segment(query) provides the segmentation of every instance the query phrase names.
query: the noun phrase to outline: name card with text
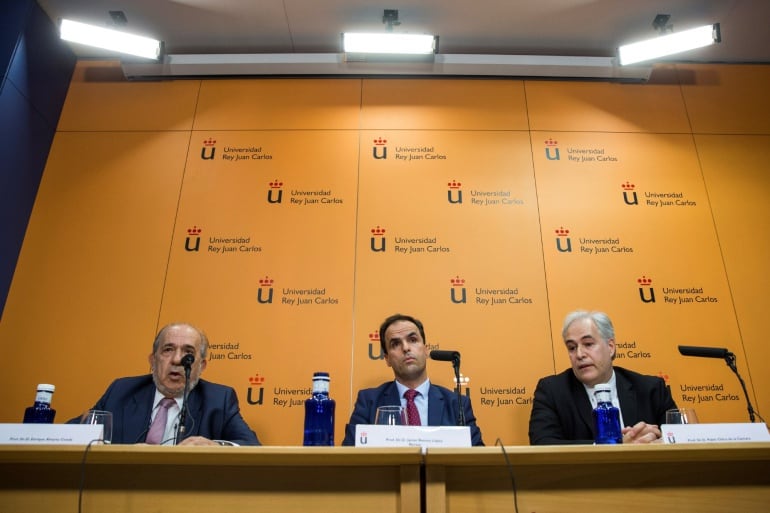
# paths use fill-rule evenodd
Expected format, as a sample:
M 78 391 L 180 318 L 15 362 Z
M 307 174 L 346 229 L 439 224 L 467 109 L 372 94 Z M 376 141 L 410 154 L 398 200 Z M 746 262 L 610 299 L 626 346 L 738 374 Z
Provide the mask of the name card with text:
M 766 424 L 762 423 L 719 423 L 715 424 L 665 424 L 660 427 L 664 443 L 668 444 L 695 443 L 714 443 L 770 441 L 770 436 Z
M 33 444 L 88 445 L 91 441 L 102 439 L 103 424 L 25 424 L 0 424 L 0 444 Z
M 465 447 L 471 447 L 470 427 L 466 426 L 400 426 L 378 425 L 362 425 L 356 425 L 355 442 L 355 447 L 450 447 L 454 448 Z

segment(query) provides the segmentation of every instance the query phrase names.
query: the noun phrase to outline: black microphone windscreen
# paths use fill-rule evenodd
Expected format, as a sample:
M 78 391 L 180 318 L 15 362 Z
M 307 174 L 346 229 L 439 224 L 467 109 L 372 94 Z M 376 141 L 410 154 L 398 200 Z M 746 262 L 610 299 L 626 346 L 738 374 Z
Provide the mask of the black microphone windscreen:
M 688 356 L 702 357 L 719 358 L 724 359 L 727 355 L 729 351 L 725 348 L 708 347 L 690 346 L 679 345 L 678 348 L 681 355 Z
M 441 361 L 452 361 L 460 359 L 460 354 L 458 351 L 440 350 L 432 350 L 430 353 L 430 358 L 434 360 Z
M 191 354 L 188 353 L 182 357 L 181 362 L 182 366 L 186 369 L 189 369 L 195 361 L 195 357 Z

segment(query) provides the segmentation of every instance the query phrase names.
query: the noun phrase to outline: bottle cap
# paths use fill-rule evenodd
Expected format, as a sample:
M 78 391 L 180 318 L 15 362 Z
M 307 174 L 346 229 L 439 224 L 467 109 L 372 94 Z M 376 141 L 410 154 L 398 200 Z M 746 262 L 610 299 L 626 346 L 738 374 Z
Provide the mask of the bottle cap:
M 594 389 L 594 393 L 608 391 L 606 392 L 611 392 L 612 388 L 610 384 L 599 384 L 595 385 Z
M 53 393 L 55 390 L 55 385 L 51 384 L 38 384 L 37 386 L 37 390 L 40 391 L 44 391 Z
M 317 379 L 329 381 L 330 380 L 329 373 L 327 372 L 315 372 L 313 376 L 314 381 L 315 380 Z

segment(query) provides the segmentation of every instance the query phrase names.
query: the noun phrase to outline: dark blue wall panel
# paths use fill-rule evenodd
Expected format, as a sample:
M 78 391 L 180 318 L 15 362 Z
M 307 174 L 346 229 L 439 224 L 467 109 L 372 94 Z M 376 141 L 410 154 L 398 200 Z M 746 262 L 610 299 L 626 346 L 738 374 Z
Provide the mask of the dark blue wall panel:
M 76 60 L 69 46 L 59 38 L 58 29 L 42 10 L 35 3 L 26 24 L 24 33 L 18 43 L 13 62 L 11 62 L 8 73 L 8 81 L 13 83 L 50 124 L 51 128 L 55 130 L 70 81 Z
M 23 31 L 22 29 L 29 14 L 29 10 L 37 4 L 32 0 L 3 0 L 0 4 L 0 93 L 4 84 L 8 70 L 12 61 L 17 42 Z
M 3 12 L 8 11 L 9 17 L 2 20 L 0 42 L 0 68 L 4 72 L 4 81 L 0 94 L 0 311 L 3 311 L 23 239 L 76 60 L 70 49 L 59 40 L 56 27 L 34 0 L 3 0 Z

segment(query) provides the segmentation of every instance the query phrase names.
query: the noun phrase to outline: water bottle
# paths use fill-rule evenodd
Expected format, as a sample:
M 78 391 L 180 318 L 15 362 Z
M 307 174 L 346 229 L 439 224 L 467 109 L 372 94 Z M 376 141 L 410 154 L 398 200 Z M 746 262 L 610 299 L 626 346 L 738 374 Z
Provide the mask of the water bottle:
M 312 396 L 305 401 L 304 439 L 303 446 L 334 446 L 334 423 L 335 401 L 329 397 L 330 378 L 328 372 L 315 372 L 313 376 Z
M 35 401 L 33 406 L 26 408 L 23 420 L 23 423 L 53 423 L 56 412 L 51 406 L 52 396 L 55 390 L 55 386 L 51 384 L 38 384 Z
M 619 409 L 612 404 L 611 397 L 611 386 L 608 384 L 599 384 L 595 386 L 594 392 L 597 404 L 593 411 L 596 435 L 595 440 L 595 444 L 622 444 L 622 438 Z

